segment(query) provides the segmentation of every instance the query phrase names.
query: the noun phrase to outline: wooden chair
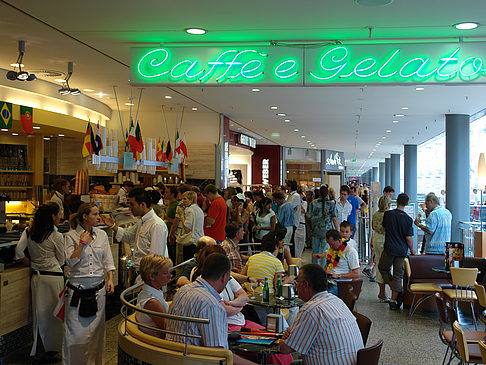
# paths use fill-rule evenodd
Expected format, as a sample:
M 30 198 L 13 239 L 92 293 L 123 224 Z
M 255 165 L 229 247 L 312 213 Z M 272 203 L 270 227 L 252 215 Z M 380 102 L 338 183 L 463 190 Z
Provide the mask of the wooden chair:
M 481 356 L 483 363 L 486 364 L 486 343 L 484 341 L 480 341 L 478 342 Z
M 413 295 L 412 303 L 409 310 L 409 314 L 408 319 L 410 320 L 413 314 L 418 307 L 425 301 L 433 296 L 437 292 L 441 292 L 443 288 L 433 283 L 410 283 L 412 276 L 411 266 L 408 257 L 404 261 L 406 273 L 408 278 L 407 283 L 407 288 Z M 421 295 L 421 298 L 415 303 L 416 295 Z
M 383 340 L 380 340 L 378 343 L 373 346 L 359 350 L 358 349 L 357 358 L 357 365 L 378 365 L 381 353 L 381 351 L 383 344 Z
M 479 305 L 480 305 L 483 309 L 486 308 L 486 292 L 484 286 L 479 284 L 475 283 L 475 290 Z M 481 314 L 481 318 L 484 323 L 486 316 L 486 310 L 483 310 Z
M 356 297 L 357 301 L 361 292 L 363 280 L 361 279 L 356 279 L 354 280 L 339 280 L 337 281 L 338 293 L 338 297 L 345 301 L 347 295 L 351 287 L 353 293 Z
M 455 349 L 453 339 L 454 341 L 454 335 L 452 329 L 447 329 L 451 327 L 450 326 L 447 319 L 447 313 L 443 298 L 440 293 L 435 293 L 435 298 L 437 306 L 439 317 L 440 323 L 439 332 L 439 336 L 443 344 L 445 344 L 447 347 L 442 364 L 444 364 L 446 358 L 449 350 L 454 351 Z
M 368 317 L 355 311 L 352 311 L 353 315 L 356 317 L 357 323 L 361 333 L 363 342 L 363 345 L 366 346 L 367 341 L 369 334 L 371 328 L 372 322 Z
M 471 306 L 472 317 L 475 325 L 476 325 L 476 321 L 473 302 L 477 300 L 477 297 L 475 291 L 475 287 L 478 270 L 477 268 L 454 268 L 450 268 L 452 280 L 452 284 L 456 287 L 453 289 L 443 289 L 443 293 L 456 304 L 456 308 L 459 302 L 469 302 Z
M 460 355 L 461 364 L 465 363 L 467 364 L 472 363 L 477 364 L 481 364 L 483 363 L 480 351 L 478 344 L 469 344 L 466 339 L 466 337 L 457 320 L 453 324 L 453 328 L 456 340 L 457 349 Z
M 343 301 L 349 309 L 350 311 L 354 311 L 355 310 L 356 298 L 357 300 L 355 293 L 354 295 L 353 289 L 351 286 L 347 286 L 348 289 L 343 300 Z

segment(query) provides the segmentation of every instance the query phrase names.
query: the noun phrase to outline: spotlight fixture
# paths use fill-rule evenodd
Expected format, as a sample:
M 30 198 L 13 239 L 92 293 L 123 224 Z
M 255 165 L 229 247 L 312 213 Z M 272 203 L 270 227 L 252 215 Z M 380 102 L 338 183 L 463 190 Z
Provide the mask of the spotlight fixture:
M 22 63 L 23 57 L 25 53 L 25 41 L 20 40 L 18 48 L 19 50 L 19 55 L 17 59 L 17 62 L 13 64 L 14 68 L 19 68 L 19 70 L 17 73 L 15 70 L 7 72 L 6 77 L 9 80 L 28 81 L 32 81 L 36 79 L 36 75 L 34 74 L 30 74 L 27 72 L 22 70 L 22 66 L 23 68 L 24 66 Z
M 64 95 L 72 95 L 76 96 L 81 94 L 81 91 L 77 88 L 71 88 L 69 84 L 69 80 L 72 75 L 73 71 L 73 62 L 71 61 L 72 62 L 68 62 L 68 72 L 66 77 L 64 81 L 64 84 L 62 88 L 58 90 L 59 94 Z
M 475 22 L 461 22 L 463 23 L 458 23 L 453 25 L 453 27 L 459 30 L 467 30 L 476 29 L 479 25 L 479 23 Z

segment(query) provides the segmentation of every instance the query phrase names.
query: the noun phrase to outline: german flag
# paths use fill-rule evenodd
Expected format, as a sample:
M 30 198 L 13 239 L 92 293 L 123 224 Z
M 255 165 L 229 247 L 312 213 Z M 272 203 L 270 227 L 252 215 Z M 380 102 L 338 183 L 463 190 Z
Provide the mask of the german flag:
M 86 157 L 94 152 L 92 142 L 94 138 L 93 137 L 93 132 L 89 121 L 88 123 L 82 149 L 82 153 L 83 157 Z

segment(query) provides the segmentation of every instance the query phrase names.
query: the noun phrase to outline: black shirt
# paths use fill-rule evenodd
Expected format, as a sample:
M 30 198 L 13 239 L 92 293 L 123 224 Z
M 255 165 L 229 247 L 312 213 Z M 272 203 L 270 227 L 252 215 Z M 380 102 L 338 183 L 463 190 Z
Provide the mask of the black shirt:
M 408 246 L 406 240 L 406 236 L 413 236 L 413 220 L 404 211 L 397 209 L 387 211 L 384 213 L 382 225 L 386 229 L 385 236 L 384 250 L 390 255 L 400 257 L 406 257 L 408 252 Z

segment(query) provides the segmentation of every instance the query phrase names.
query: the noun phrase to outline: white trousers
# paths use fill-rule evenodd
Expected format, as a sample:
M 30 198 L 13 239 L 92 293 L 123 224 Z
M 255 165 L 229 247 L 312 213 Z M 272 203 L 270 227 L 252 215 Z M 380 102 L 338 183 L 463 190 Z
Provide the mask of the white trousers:
M 306 235 L 306 231 L 305 224 L 299 223 L 296 230 L 294 238 L 295 244 L 295 257 L 299 258 L 303 255 L 302 254 L 305 247 Z

